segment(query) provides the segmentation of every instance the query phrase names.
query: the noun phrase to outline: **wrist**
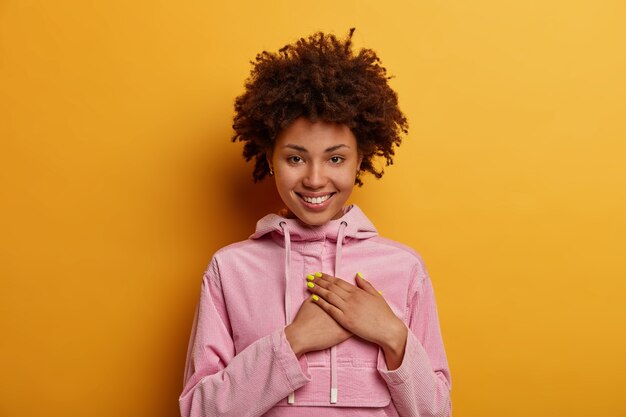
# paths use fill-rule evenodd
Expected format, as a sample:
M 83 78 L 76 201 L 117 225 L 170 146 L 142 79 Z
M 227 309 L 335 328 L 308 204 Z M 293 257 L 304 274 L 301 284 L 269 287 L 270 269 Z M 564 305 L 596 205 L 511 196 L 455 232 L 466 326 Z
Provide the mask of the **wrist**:
M 299 359 L 302 354 L 306 353 L 303 346 L 302 347 L 301 338 L 298 337 L 297 333 L 297 329 L 294 328 L 292 323 L 291 325 L 286 326 L 284 330 L 286 338 L 292 350 L 297 358 Z
M 382 335 L 380 343 L 378 343 L 381 348 L 386 351 L 398 351 L 403 349 L 406 342 L 407 334 L 407 328 L 405 324 L 398 317 L 386 326 L 386 330 Z
M 394 324 L 388 327 L 389 331 L 383 342 L 379 345 L 383 351 L 386 360 L 387 366 L 389 370 L 396 369 L 402 362 L 404 355 L 407 337 L 408 337 L 408 330 L 406 326 L 399 318 Z

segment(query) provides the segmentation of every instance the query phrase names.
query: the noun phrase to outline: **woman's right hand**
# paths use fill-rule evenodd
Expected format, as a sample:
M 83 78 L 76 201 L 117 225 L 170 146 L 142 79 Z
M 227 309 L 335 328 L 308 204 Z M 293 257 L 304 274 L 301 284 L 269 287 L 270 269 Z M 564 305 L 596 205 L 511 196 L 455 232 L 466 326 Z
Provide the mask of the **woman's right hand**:
M 313 302 L 310 298 L 306 299 L 301 306 L 292 323 L 285 328 L 285 335 L 292 349 L 298 358 L 303 354 L 308 352 L 326 349 L 344 341 L 351 337 L 353 334 L 341 326 L 320 307 Z

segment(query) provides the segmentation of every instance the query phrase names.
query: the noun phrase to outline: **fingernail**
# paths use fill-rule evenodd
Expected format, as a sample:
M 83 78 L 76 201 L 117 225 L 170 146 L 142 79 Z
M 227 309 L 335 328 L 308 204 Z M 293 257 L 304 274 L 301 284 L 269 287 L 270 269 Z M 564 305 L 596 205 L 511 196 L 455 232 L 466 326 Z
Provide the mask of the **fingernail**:
M 307 285 L 309 288 L 314 288 L 315 284 L 311 283 L 313 282 L 308 282 Z
M 357 272 L 357 276 L 362 279 L 364 279 L 363 275 L 359 272 Z
M 318 296 L 314 294 L 313 296 L 312 294 L 312 298 L 314 301 L 318 301 L 319 299 L 319 297 Z
M 309 281 L 313 281 L 315 277 L 313 275 L 309 274 L 306 277 L 307 280 Z
M 317 272 L 316 274 L 315 272 L 315 276 L 319 278 L 321 278 L 323 274 L 321 272 Z

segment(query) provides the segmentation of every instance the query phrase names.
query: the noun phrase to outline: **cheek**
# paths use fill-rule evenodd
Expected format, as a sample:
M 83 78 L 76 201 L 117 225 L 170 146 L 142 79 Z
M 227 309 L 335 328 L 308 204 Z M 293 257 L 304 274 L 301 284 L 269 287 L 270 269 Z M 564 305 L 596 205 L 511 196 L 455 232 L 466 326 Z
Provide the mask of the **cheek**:
M 274 178 L 275 184 L 277 189 L 281 195 L 287 195 L 292 190 L 294 186 L 292 177 L 283 174 L 276 174 Z
M 341 187 L 342 189 L 347 191 L 349 190 L 351 191 L 355 184 L 356 172 L 356 167 L 350 167 L 343 172 L 339 181 L 337 185 Z

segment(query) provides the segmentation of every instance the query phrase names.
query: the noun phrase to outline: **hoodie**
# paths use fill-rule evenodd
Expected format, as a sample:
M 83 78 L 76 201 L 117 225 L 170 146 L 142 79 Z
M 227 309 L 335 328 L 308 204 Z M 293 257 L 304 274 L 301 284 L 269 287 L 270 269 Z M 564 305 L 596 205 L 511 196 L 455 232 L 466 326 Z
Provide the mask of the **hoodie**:
M 371 222 L 357 206 L 345 207 L 343 217 L 315 227 L 274 214 L 267 215 L 258 222 L 255 233 L 248 239 L 225 247 L 215 253 L 203 276 L 200 298 L 194 320 L 187 356 L 183 391 L 179 400 L 182 417 L 237 416 L 408 416 L 451 416 L 451 379 L 439 326 L 433 288 L 421 258 L 415 251 L 399 243 L 380 237 Z M 376 345 L 354 336 L 330 349 L 307 353 L 296 359 L 283 330 L 292 320 L 302 303 L 310 294 L 306 288 L 306 275 L 320 271 L 352 282 L 358 271 L 382 293 L 392 310 L 407 325 L 408 333 L 403 361 L 397 369 L 388 371 L 382 350 Z

